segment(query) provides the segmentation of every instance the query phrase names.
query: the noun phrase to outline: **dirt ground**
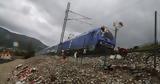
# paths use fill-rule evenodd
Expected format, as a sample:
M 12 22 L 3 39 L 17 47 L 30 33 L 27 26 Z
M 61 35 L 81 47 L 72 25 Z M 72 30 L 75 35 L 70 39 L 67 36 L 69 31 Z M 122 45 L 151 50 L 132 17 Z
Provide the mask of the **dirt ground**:
M 24 62 L 24 59 L 17 59 L 9 62 L 1 63 L 0 64 L 0 84 L 6 84 L 7 82 L 6 81 L 10 72 L 15 68 L 15 66 L 19 64 Z
M 39 56 L 30 58 L 26 60 L 25 61 L 22 65 L 22 66 L 17 69 L 15 69 L 11 72 L 13 72 L 10 77 L 10 84 L 20 83 L 29 84 L 79 84 L 159 84 L 160 80 L 160 72 L 151 68 L 149 68 L 150 64 L 149 66 L 144 65 L 143 56 L 146 57 L 146 55 L 145 54 L 139 54 L 133 53 L 132 55 L 128 55 L 126 59 L 112 60 L 108 58 L 107 63 L 111 63 L 113 65 L 111 70 L 104 70 L 103 65 L 102 67 L 103 62 L 101 58 L 98 57 L 94 58 L 84 58 L 81 65 L 81 59 L 76 60 L 72 57 L 67 58 L 66 60 L 62 60 L 61 57 L 57 56 Z
M 145 60 L 144 60 L 147 55 L 148 54 L 142 53 L 131 53 L 133 54 L 129 54 L 127 57 L 120 59 L 111 59 L 107 56 L 107 64 L 112 64 L 112 65 L 111 69 L 105 70 L 103 66 L 103 57 L 99 57 L 89 58 L 87 57 L 82 60 L 80 58 L 76 59 L 72 57 L 67 57 L 65 60 L 58 56 L 36 56 L 25 60 L 19 59 L 6 63 L 0 64 L 0 84 L 159 84 L 160 82 L 160 59 L 157 59 L 158 65 L 158 70 L 153 69 L 152 66 L 152 61 L 153 63 L 152 57 L 148 63 L 149 64 L 145 64 Z M 15 66 L 20 65 L 18 68 Z M 6 82 L 7 78 L 9 80 Z

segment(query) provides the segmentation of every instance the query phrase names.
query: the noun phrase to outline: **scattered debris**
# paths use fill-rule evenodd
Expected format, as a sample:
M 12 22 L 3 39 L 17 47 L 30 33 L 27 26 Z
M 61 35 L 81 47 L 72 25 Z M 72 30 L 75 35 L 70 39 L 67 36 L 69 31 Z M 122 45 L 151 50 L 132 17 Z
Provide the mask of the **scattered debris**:
M 108 59 L 107 63 L 108 63 L 112 64 L 111 68 L 113 69 L 111 70 L 104 70 L 101 65 L 101 58 L 99 57 L 93 58 L 89 58 L 87 57 L 83 58 L 83 63 L 75 62 L 75 59 L 72 57 L 68 57 L 66 61 L 65 62 L 61 61 L 62 59 L 61 57 L 55 56 L 54 57 L 50 56 L 40 56 L 27 59 L 25 63 L 17 65 L 13 71 L 12 71 L 9 82 L 11 83 L 22 84 L 48 84 L 52 83 L 61 84 L 71 83 L 76 84 L 99 84 L 103 83 L 112 84 L 159 84 L 160 80 L 160 72 L 159 72 L 151 67 L 147 67 L 150 65 L 145 65 L 145 60 L 144 60 L 140 58 L 145 57 L 145 55 L 138 53 L 132 53 L 127 56 L 127 58 L 122 59 L 118 59 L 112 60 Z

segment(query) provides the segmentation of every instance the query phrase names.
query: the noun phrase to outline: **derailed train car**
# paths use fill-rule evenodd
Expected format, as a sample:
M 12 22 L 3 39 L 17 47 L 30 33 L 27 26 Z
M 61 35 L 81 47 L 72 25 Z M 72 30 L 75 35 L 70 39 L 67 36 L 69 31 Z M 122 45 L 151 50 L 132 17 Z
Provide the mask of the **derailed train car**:
M 115 46 L 115 39 L 112 34 L 108 29 L 107 27 L 103 26 L 99 28 L 97 28 L 88 32 L 86 32 L 80 35 L 75 37 L 75 38 L 68 40 L 58 45 L 58 50 L 56 50 L 60 53 L 58 54 L 63 53 L 66 55 L 73 55 L 74 53 L 83 54 L 95 54 L 93 55 L 99 54 L 103 55 L 110 54 L 112 53 Z

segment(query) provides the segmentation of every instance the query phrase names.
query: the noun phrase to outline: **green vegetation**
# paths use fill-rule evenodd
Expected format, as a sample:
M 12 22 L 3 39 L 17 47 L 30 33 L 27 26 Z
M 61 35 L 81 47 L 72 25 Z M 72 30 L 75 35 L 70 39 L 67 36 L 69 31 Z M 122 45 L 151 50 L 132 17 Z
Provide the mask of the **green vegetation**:
M 156 49 L 160 49 L 160 42 L 158 46 L 154 44 L 148 43 L 149 44 L 144 44 L 140 46 L 134 46 L 132 49 L 132 51 L 142 51 L 143 52 L 144 51 L 149 52 L 153 52 L 155 48 Z
M 32 42 L 30 42 L 28 46 L 27 53 L 25 57 L 25 59 L 35 56 L 35 50 L 34 50 Z

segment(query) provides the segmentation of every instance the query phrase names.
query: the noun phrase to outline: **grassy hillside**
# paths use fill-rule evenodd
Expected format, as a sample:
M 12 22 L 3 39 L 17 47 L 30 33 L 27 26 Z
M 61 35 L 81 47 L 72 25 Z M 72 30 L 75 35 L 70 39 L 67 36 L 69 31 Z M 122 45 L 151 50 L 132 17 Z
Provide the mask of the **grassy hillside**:
M 133 49 L 133 51 L 141 51 L 144 52 L 142 51 L 153 52 L 156 48 L 159 52 L 160 50 L 160 44 L 159 42 L 158 46 L 150 43 L 146 44 L 144 44 L 139 46 L 135 46 Z

